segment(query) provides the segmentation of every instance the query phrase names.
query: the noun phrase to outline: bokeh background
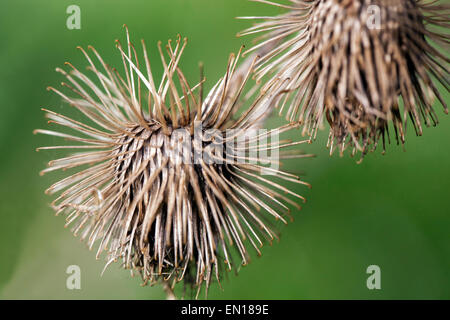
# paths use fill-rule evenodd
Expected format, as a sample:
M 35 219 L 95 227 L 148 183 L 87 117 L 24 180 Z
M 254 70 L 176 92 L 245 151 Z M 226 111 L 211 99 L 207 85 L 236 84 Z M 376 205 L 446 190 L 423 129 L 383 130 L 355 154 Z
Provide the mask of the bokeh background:
M 243 0 L 188 0 L 114 1 L 110 0 L 58 1 L 1 0 L 0 5 L 0 297 L 4 299 L 163 299 L 165 295 L 160 287 L 141 287 L 139 278 L 131 278 L 129 272 L 114 264 L 100 277 L 105 261 L 96 261 L 93 253 L 64 227 L 64 217 L 55 217 L 49 205 L 51 197 L 44 195 L 44 190 L 57 179 L 57 174 L 40 177 L 38 173 L 52 157 L 52 152 L 35 152 L 35 147 L 54 144 L 56 139 L 32 134 L 33 129 L 47 126 L 41 107 L 63 112 L 69 108 L 56 95 L 44 90 L 49 85 L 58 86 L 63 77 L 53 70 L 68 60 L 82 69 L 88 64 L 75 46 L 93 44 L 109 64 L 121 66 L 120 56 L 114 45 L 114 39 L 124 39 L 123 23 L 128 24 L 134 43 L 144 38 L 152 56 L 156 58 L 156 44 L 158 40 L 174 39 L 179 32 L 190 39 L 181 64 L 191 82 L 198 80 L 198 61 L 204 61 L 208 87 L 224 73 L 229 53 L 237 51 L 242 44 L 249 44 L 250 38 L 237 39 L 234 34 L 250 25 L 249 21 L 234 20 L 237 15 L 274 15 L 281 11 L 276 8 Z M 210 290 L 210 299 L 450 299 L 450 120 L 437 105 L 437 110 L 441 123 L 437 128 L 426 128 L 423 137 L 417 137 L 409 130 L 405 153 L 401 147 L 390 145 L 385 156 L 378 151 L 370 155 L 360 164 L 347 155 L 342 158 L 337 154 L 330 157 L 325 146 L 327 134 L 323 131 L 313 145 L 301 145 L 307 152 L 316 154 L 318 158 L 287 161 L 285 169 L 305 172 L 305 179 L 313 185 L 312 191 L 302 186 L 295 190 L 309 199 L 302 211 L 294 212 L 295 222 L 281 227 L 281 242 L 263 248 L 263 255 L 241 270 L 238 276 L 231 274 L 222 282 L 223 292 L 215 283 Z M 66 25 L 66 7 L 75 3 L 81 7 L 81 30 L 67 30 Z M 81 290 L 66 290 L 66 267 L 73 264 L 81 267 Z M 381 268 L 381 290 L 368 290 L 366 286 L 366 268 L 373 263 Z M 281 120 L 271 119 L 268 126 L 275 126 Z

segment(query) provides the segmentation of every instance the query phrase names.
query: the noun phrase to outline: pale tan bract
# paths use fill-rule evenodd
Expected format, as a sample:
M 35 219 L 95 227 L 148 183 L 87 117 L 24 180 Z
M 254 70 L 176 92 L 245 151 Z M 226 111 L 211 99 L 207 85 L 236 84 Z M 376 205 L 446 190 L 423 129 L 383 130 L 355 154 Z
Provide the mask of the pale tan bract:
M 259 43 L 248 51 L 256 50 L 271 43 L 276 43 L 275 48 L 262 57 L 256 68 L 257 79 L 261 80 L 267 75 L 286 82 L 279 90 L 277 104 L 280 108 L 280 114 L 286 111 L 287 120 L 300 122 L 304 127 L 303 133 L 315 137 L 325 118 L 330 125 L 328 145 L 331 154 L 337 145 L 341 153 L 350 146 L 354 153 L 359 150 L 364 154 L 375 149 L 380 140 L 383 144 L 383 153 L 391 125 L 397 141 L 404 143 L 408 117 L 418 136 L 422 134 L 422 124 L 428 126 L 437 124 L 438 120 L 432 106 L 436 97 L 448 114 L 447 106 L 439 87 L 438 82 L 447 93 L 450 88 L 449 66 L 450 20 L 450 5 L 440 1 L 392 0 L 291 0 L 289 5 L 260 0 L 252 0 L 286 9 L 286 13 L 277 16 L 261 17 L 242 17 L 246 19 L 258 19 L 259 23 L 238 35 L 260 34 Z
M 144 282 L 152 284 L 161 281 L 172 288 L 178 282 L 184 280 L 200 290 L 203 282 L 208 287 L 213 278 L 221 279 L 221 269 L 233 269 L 230 247 L 235 246 L 244 266 L 249 262 L 248 244 L 260 254 L 260 246 L 278 237 L 269 218 L 285 222 L 289 214 L 288 205 L 300 208 L 296 201 L 305 199 L 274 180 L 285 180 L 309 186 L 297 176 L 268 167 L 273 176 L 264 177 L 259 174 L 270 163 L 270 159 L 257 158 L 258 163 L 240 162 L 236 160 L 250 160 L 248 152 L 251 147 L 248 143 L 238 144 L 220 154 L 214 152 L 212 136 L 202 135 L 199 142 L 194 141 L 195 123 L 200 123 L 204 134 L 207 129 L 217 129 L 228 140 L 260 126 L 263 119 L 267 116 L 272 96 L 265 91 L 258 93 L 252 104 L 236 118 L 236 113 L 243 100 L 241 96 L 244 86 L 251 75 L 256 58 L 246 61 L 237 69 L 238 57 L 231 55 L 225 74 L 203 99 L 203 80 L 195 87 L 190 86 L 178 65 L 187 41 L 179 39 L 173 45 L 171 40 L 165 48 L 167 53 L 158 45 L 164 72 L 160 84 L 155 83 L 143 41 L 144 66 L 139 64 L 135 48 L 131 43 L 127 31 L 127 46 L 125 50 L 117 43 L 123 62 L 125 76 L 121 77 L 117 71 L 106 65 L 96 50 L 90 47 L 98 63 L 81 47 L 97 83 L 69 63 L 70 72 L 58 69 L 69 81 L 62 84 L 78 95 L 75 99 L 54 88 L 50 88 L 81 113 L 83 120 L 78 120 L 44 109 L 49 122 L 72 130 L 75 134 L 46 130 L 36 130 L 36 132 L 66 139 L 74 144 L 39 148 L 44 149 L 73 149 L 81 151 L 67 157 L 51 161 L 43 173 L 58 170 L 75 169 L 74 173 L 52 185 L 46 192 L 59 195 L 52 203 L 57 213 L 67 213 L 67 223 L 92 248 L 98 243 L 97 256 L 107 250 L 107 265 L 121 259 L 124 267 L 139 272 Z M 204 152 L 218 162 L 207 163 L 202 158 L 199 163 L 184 162 L 177 144 L 192 143 L 192 153 Z M 257 146 L 258 150 L 282 148 L 306 142 L 280 141 Z M 255 141 L 272 134 L 272 130 L 254 137 Z M 292 129 L 293 125 L 286 125 L 276 130 L 282 132 Z M 234 136 L 227 134 L 227 129 L 235 129 Z M 293 157 L 308 157 L 309 155 L 297 154 Z M 178 137 L 180 130 L 186 134 Z

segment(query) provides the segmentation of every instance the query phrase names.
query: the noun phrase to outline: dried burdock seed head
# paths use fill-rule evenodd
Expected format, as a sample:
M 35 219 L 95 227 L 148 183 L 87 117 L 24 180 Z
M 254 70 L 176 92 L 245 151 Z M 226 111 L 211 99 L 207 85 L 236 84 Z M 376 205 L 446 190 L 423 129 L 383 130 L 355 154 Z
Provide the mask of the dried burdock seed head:
M 337 144 L 341 152 L 349 146 L 353 147 L 353 154 L 357 149 L 364 154 L 375 149 L 381 139 L 385 150 L 385 142 L 389 137 L 388 127 L 392 124 L 397 142 L 404 143 L 406 126 L 409 118 L 418 136 L 422 134 L 422 125 L 436 125 L 438 121 L 432 106 L 436 97 L 447 114 L 447 106 L 439 87 L 438 82 L 448 93 L 450 86 L 449 71 L 450 5 L 437 1 L 393 0 L 317 0 L 309 1 L 291 0 L 291 5 L 270 4 L 288 9 L 287 13 L 272 17 L 258 17 L 264 20 L 240 35 L 263 33 L 261 43 L 248 51 L 255 50 L 270 43 L 277 43 L 276 48 L 263 56 L 256 69 L 258 80 L 274 71 L 274 77 L 284 79 L 286 85 L 280 88 L 277 100 L 281 113 L 286 105 L 288 120 L 302 122 L 305 132 L 314 138 L 325 117 L 331 126 L 328 144 L 332 152 Z M 270 3 L 262 0 L 253 0 L 259 2 Z
M 159 43 L 159 50 L 164 71 L 160 84 L 154 80 L 146 50 L 143 42 L 144 65 L 139 64 L 135 48 L 130 42 L 127 31 L 127 45 L 125 49 L 117 42 L 124 66 L 124 76 L 104 63 L 97 51 L 90 47 L 98 61 L 97 65 L 84 49 L 79 48 L 89 61 L 89 68 L 95 77 L 91 79 L 69 63 L 70 72 L 58 69 L 68 80 L 63 86 L 71 89 L 79 97 L 75 98 L 50 87 L 81 114 L 86 121 L 76 120 L 52 111 L 45 110 L 50 123 L 62 126 L 75 133 L 41 130 L 35 131 L 74 142 L 70 145 L 46 147 L 38 149 L 74 149 L 80 152 L 50 162 L 44 172 L 74 169 L 74 173 L 54 184 L 46 192 L 50 194 L 60 193 L 53 205 L 58 214 L 64 212 L 67 216 L 67 223 L 92 248 L 98 243 L 97 256 L 107 250 L 107 264 L 122 259 L 124 267 L 140 273 L 144 282 L 152 284 L 161 281 L 170 288 L 182 280 L 197 288 L 208 287 L 212 279 L 220 280 L 223 270 L 233 268 L 231 246 L 235 247 L 243 265 L 249 262 L 248 243 L 260 254 L 261 245 L 278 237 L 269 218 L 285 222 L 289 214 L 288 205 L 300 208 L 295 199 L 305 200 L 281 184 L 280 179 L 306 185 L 298 176 L 280 171 L 277 166 L 282 153 L 277 158 L 263 154 L 268 151 L 303 143 L 278 140 L 275 134 L 294 128 L 290 124 L 274 130 L 257 130 L 270 107 L 271 94 L 256 91 L 256 97 L 246 110 L 238 112 L 244 86 L 251 75 L 256 60 L 247 61 L 237 68 L 238 57 L 231 55 L 225 74 L 203 100 L 203 79 L 197 86 L 191 87 L 179 67 L 179 61 L 186 44 L 180 37 L 175 43 L 168 42 L 165 55 Z M 300 153 L 283 157 L 308 157 Z

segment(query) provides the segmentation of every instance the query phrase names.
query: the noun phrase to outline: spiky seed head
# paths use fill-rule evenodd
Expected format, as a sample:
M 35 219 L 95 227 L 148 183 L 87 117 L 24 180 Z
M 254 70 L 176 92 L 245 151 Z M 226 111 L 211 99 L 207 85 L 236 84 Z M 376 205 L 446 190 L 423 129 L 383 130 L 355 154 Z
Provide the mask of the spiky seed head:
M 270 72 L 276 72 L 274 77 L 286 79 L 286 85 L 281 89 L 278 99 L 281 111 L 288 104 L 287 117 L 290 121 L 300 121 L 304 126 L 304 132 L 314 137 L 325 117 L 331 126 L 328 144 L 332 152 L 337 144 L 341 152 L 348 146 L 365 154 L 368 150 L 374 150 L 381 139 L 385 150 L 385 142 L 389 137 L 388 127 L 392 124 L 398 142 L 404 143 L 406 126 L 409 118 L 418 136 L 422 134 L 422 125 L 436 125 L 438 120 L 432 106 L 435 98 L 439 100 L 447 114 L 447 106 L 439 87 L 439 82 L 447 93 L 450 87 L 449 68 L 449 48 L 450 6 L 439 1 L 403 0 L 290 0 L 291 4 L 287 6 L 262 0 L 254 0 L 288 9 L 287 13 L 273 17 L 260 17 L 264 20 L 239 35 L 263 32 L 263 41 L 248 51 L 254 50 L 270 43 L 277 43 L 276 47 L 264 56 L 257 67 L 257 77 L 261 79 Z
M 231 55 L 226 73 L 203 100 L 203 79 L 196 87 L 191 87 L 179 67 L 179 61 L 187 42 L 178 38 L 175 45 L 169 40 L 166 56 L 158 44 L 164 73 L 158 85 L 153 77 L 145 46 L 142 41 L 145 65 L 139 64 L 135 48 L 131 43 L 127 31 L 127 49 L 116 43 L 124 64 L 124 77 L 105 63 L 95 49 L 90 47 L 98 63 L 81 48 L 89 63 L 89 69 L 96 76 L 92 79 L 70 64 L 70 72 L 58 69 L 69 81 L 62 84 L 76 93 L 77 99 L 54 88 L 50 88 L 82 114 L 84 120 L 77 120 L 45 109 L 49 122 L 70 129 L 73 133 L 45 130 L 35 131 L 68 140 L 74 144 L 39 148 L 44 149 L 74 149 L 80 152 L 50 162 L 49 167 L 41 172 L 75 169 L 72 174 L 52 185 L 46 193 L 60 195 L 52 202 L 56 212 L 67 214 L 67 224 L 92 248 L 98 243 L 97 256 L 107 250 L 107 264 L 120 259 L 125 267 L 139 272 L 145 283 L 163 282 L 172 285 L 183 280 L 200 289 L 204 283 L 207 289 L 213 277 L 220 279 L 222 270 L 233 266 L 230 247 L 235 246 L 244 266 L 249 261 L 248 242 L 260 255 L 260 247 L 266 240 L 270 242 L 278 236 L 268 216 L 287 222 L 288 204 L 299 207 L 288 195 L 305 200 L 276 181 L 280 179 L 308 185 L 297 176 L 281 171 L 270 164 L 273 159 L 264 157 L 264 150 L 281 148 L 304 142 L 287 142 L 274 139 L 264 144 L 249 143 L 263 141 L 275 132 L 287 131 L 294 126 L 288 125 L 276 130 L 259 132 L 255 135 L 246 136 L 248 132 L 256 129 L 267 114 L 271 98 L 270 94 L 262 91 L 250 106 L 237 117 L 236 112 L 242 100 L 241 93 L 252 72 L 255 60 L 247 61 L 237 68 L 238 57 Z M 269 178 L 261 176 L 261 169 L 272 174 Z M 236 142 L 236 138 L 243 136 L 247 138 Z

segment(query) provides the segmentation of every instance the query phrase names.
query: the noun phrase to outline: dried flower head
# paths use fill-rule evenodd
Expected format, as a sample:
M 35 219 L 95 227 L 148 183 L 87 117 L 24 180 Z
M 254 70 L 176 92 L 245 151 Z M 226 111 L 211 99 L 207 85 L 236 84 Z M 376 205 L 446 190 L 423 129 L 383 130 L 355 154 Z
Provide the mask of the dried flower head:
M 389 137 L 389 122 L 393 126 L 397 142 L 404 143 L 406 126 L 409 117 L 417 135 L 422 135 L 422 123 L 435 125 L 439 122 L 432 106 L 435 96 L 448 113 L 447 105 L 439 91 L 438 81 L 448 93 L 450 87 L 449 68 L 449 49 L 450 5 L 437 1 L 405 0 L 290 0 L 290 6 L 261 0 L 253 0 L 288 9 L 287 13 L 272 17 L 246 17 L 252 19 L 258 18 L 264 20 L 241 34 L 263 33 L 262 42 L 254 47 L 250 51 L 271 43 L 277 43 L 277 47 L 262 57 L 257 69 L 257 78 L 261 79 L 270 72 L 276 72 L 275 77 L 285 79 L 286 84 L 281 90 L 277 103 L 282 108 L 288 104 L 287 117 L 290 121 L 299 120 L 304 126 L 304 132 L 314 137 L 325 116 L 331 128 L 328 143 L 332 153 L 337 143 L 341 153 L 349 146 L 353 147 L 353 155 L 357 149 L 364 155 L 367 151 L 373 151 L 381 139 L 385 151 L 385 142 Z
M 305 200 L 276 181 L 280 179 L 308 185 L 297 177 L 270 165 L 278 160 L 264 156 L 264 151 L 286 147 L 304 142 L 268 140 L 274 133 L 292 129 L 291 124 L 272 131 L 263 130 L 254 135 L 246 136 L 251 131 L 257 129 L 262 118 L 266 116 L 271 100 L 270 94 L 262 91 L 249 107 L 237 116 L 237 110 L 242 102 L 241 93 L 252 72 L 255 60 L 247 61 L 237 68 L 238 57 L 231 54 L 226 73 L 203 100 L 203 79 L 197 86 L 191 87 L 179 67 L 179 61 L 186 44 L 179 37 L 174 45 L 170 40 L 166 47 L 167 53 L 158 45 L 164 72 L 159 86 L 154 80 L 144 42 L 142 42 L 145 67 L 140 66 L 135 48 L 130 42 L 127 31 L 127 47 L 125 51 L 117 40 L 117 46 L 123 60 L 125 78 L 105 63 L 95 49 L 90 47 L 103 70 L 99 68 L 85 50 L 81 48 L 95 77 L 91 79 L 69 63 L 70 72 L 57 68 L 68 79 L 62 85 L 77 94 L 77 98 L 71 97 L 56 89 L 50 88 L 81 113 L 86 121 L 81 121 L 44 109 L 49 122 L 73 130 L 74 134 L 45 130 L 35 132 L 71 140 L 74 144 L 45 147 L 38 149 L 75 149 L 81 152 L 52 161 L 42 173 L 75 168 L 75 172 L 54 184 L 46 192 L 50 194 L 60 193 L 53 205 L 58 214 L 62 212 L 67 213 L 67 225 L 72 226 L 75 234 L 86 240 L 91 249 L 99 239 L 97 255 L 107 249 L 107 265 L 121 258 L 124 267 L 139 272 L 145 283 L 170 282 L 171 287 L 181 280 L 200 289 L 205 282 L 207 289 L 213 277 L 219 279 L 224 268 L 231 269 L 233 265 L 230 247 L 234 244 L 244 265 L 249 262 L 248 243 L 260 254 L 260 245 L 277 237 L 269 217 L 286 222 L 289 204 L 299 208 L 298 204 L 286 195 Z M 263 177 L 263 172 L 271 173 L 271 177 Z M 246 137 L 237 142 L 237 137 Z

